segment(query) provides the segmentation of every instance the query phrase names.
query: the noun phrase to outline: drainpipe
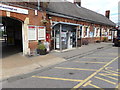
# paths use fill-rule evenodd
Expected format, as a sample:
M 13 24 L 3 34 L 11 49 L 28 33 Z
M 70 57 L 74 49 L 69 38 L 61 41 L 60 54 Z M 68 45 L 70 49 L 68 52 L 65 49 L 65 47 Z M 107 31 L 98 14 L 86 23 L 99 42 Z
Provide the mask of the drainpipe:
M 40 0 L 38 0 L 38 10 L 40 10 Z
M 100 43 L 102 40 L 102 30 L 101 32 L 102 29 L 100 25 Z
M 82 36 L 83 32 L 82 34 L 83 30 L 83 26 L 82 25 L 82 30 L 80 32 L 80 48 L 82 45 Z
M 62 44 L 61 37 L 62 25 L 60 23 L 60 34 L 59 39 L 60 37 L 59 41 L 60 39 L 60 52 L 62 52 Z
M 55 49 L 55 38 L 56 40 L 55 33 L 55 28 L 54 31 L 54 51 Z
M 78 42 L 77 38 L 78 28 L 77 26 L 76 33 L 76 49 L 77 47 Z

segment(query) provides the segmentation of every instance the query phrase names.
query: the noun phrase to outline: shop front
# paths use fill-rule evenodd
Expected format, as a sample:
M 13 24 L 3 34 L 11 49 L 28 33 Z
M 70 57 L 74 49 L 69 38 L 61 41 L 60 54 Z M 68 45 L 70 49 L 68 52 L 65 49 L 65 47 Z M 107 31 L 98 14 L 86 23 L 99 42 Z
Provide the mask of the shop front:
M 78 40 L 77 36 L 78 38 L 79 24 L 75 24 L 69 23 L 60 22 L 56 24 L 53 26 L 53 29 L 52 34 L 54 41 L 54 50 L 60 50 L 61 51 L 67 49 L 71 49 L 77 47 L 77 40 L 78 42 L 77 38 Z

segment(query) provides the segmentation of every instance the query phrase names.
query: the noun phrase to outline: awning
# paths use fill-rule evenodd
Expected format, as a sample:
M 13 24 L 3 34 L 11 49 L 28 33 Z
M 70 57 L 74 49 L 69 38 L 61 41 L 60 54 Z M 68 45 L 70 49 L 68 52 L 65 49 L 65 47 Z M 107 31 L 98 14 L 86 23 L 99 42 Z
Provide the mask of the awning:
M 70 25 L 75 26 L 83 26 L 81 24 L 77 24 L 64 22 L 55 22 L 53 21 L 54 24 L 51 26 L 53 27 L 58 24 Z

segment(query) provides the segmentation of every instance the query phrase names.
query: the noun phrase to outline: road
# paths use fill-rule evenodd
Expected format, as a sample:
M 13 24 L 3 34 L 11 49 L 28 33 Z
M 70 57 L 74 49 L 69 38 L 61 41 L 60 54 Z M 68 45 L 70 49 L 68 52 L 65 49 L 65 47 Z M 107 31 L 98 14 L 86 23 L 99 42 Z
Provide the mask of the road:
M 5 88 L 118 88 L 118 84 L 120 83 L 118 80 L 120 76 L 120 70 L 118 66 L 119 66 L 119 60 L 118 62 L 119 57 L 118 56 L 118 51 L 119 53 L 118 47 L 112 47 L 104 49 L 103 50 L 99 50 L 95 52 L 85 56 L 81 57 L 74 57 L 73 59 L 67 60 L 64 62 L 57 65 L 53 66 L 48 69 L 43 70 L 38 73 L 23 79 L 16 80 L 10 81 L 6 81 L 2 83 L 4 89 Z

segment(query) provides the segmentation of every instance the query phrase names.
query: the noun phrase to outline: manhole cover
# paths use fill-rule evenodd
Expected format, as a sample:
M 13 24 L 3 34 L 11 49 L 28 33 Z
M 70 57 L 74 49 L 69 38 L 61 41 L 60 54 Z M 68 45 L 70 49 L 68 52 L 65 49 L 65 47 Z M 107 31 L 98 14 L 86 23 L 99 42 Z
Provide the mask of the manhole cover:
M 73 75 L 75 73 L 70 73 L 68 74 Z
M 96 49 L 101 49 L 105 47 L 100 47 Z

